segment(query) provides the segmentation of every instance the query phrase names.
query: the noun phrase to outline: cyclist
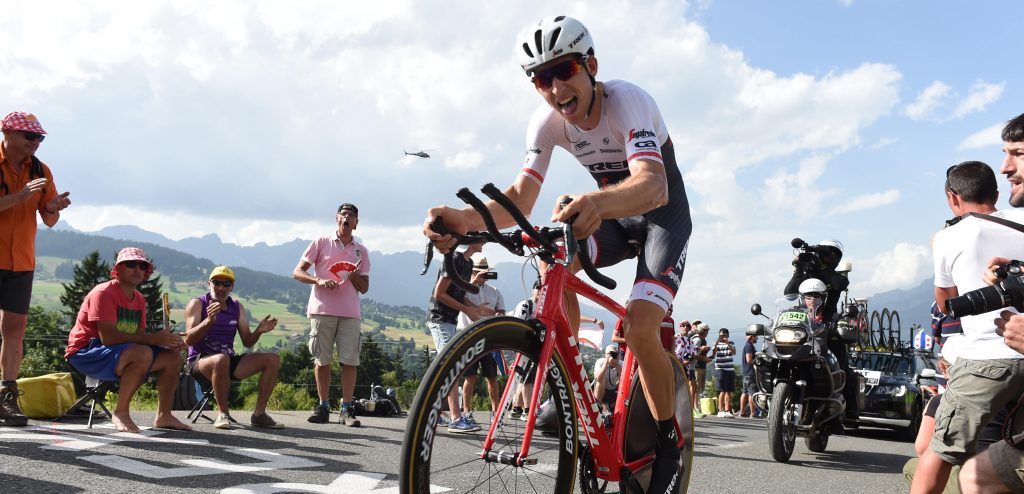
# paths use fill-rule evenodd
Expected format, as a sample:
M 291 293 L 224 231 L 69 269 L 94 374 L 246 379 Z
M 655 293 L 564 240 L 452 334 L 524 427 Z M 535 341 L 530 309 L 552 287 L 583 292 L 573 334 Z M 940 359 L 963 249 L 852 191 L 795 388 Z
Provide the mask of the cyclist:
M 533 114 L 527 130 L 527 155 L 519 174 L 505 193 L 527 216 L 531 212 L 539 194 L 555 146 L 569 151 L 597 182 L 598 190 L 561 196 L 555 206 L 551 221 L 564 222 L 577 215 L 572 234 L 587 241 L 597 267 L 612 265 L 629 258 L 638 257 L 635 280 L 628 300 L 624 326 L 627 344 L 637 357 L 644 392 L 659 428 L 658 442 L 649 493 L 677 492 L 680 455 L 674 423 L 674 389 L 671 362 L 660 341 L 659 330 L 664 314 L 674 299 L 684 268 L 687 246 L 692 227 L 686 193 L 665 123 L 653 98 L 637 86 L 621 80 L 597 81 L 598 63 L 589 31 L 577 19 L 561 16 L 544 19 L 526 28 L 517 39 L 518 60 L 544 102 Z M 439 216 L 454 233 L 486 229 L 481 216 L 470 208 L 457 209 L 440 205 L 429 210 L 423 232 L 443 253 L 455 246 L 456 239 L 433 231 L 430 226 Z M 500 229 L 515 225 L 511 216 L 493 201 L 487 205 Z M 576 328 L 579 315 L 578 300 L 572 295 L 567 297 L 568 318 Z M 573 200 L 563 208 L 559 207 L 565 197 Z

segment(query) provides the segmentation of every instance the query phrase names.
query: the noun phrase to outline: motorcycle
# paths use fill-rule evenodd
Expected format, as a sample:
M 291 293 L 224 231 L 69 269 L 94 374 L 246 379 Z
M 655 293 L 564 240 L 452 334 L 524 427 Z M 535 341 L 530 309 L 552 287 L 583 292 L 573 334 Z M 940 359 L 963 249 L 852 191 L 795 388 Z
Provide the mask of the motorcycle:
M 787 463 L 793 454 L 796 436 L 804 437 L 806 448 L 814 452 L 824 452 L 834 427 L 841 427 L 846 406 L 842 391 L 847 377 L 827 348 L 826 340 L 830 323 L 815 321 L 815 312 L 801 305 L 799 296 L 794 294 L 778 299 L 775 319 L 764 315 L 759 304 L 752 304 L 751 313 L 769 320 L 768 324 L 755 324 L 748 326 L 747 333 L 764 337 L 763 349 L 755 354 L 753 362 L 755 377 L 759 392 L 752 395 L 757 407 L 768 410 L 768 441 L 773 460 Z

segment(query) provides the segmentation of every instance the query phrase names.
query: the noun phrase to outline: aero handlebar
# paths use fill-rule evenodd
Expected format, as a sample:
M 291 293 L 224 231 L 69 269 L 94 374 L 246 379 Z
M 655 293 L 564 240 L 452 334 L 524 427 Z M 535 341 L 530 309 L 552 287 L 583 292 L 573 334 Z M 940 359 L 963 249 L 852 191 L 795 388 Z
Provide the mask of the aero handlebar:
M 594 282 L 608 289 L 614 289 L 616 285 L 614 280 L 598 272 L 591 260 L 586 248 L 586 242 L 578 243 L 570 232 L 574 217 L 564 224 L 562 228 L 534 227 L 509 198 L 493 185 L 489 183 L 482 188 L 482 192 L 509 213 L 521 230 L 505 233 L 500 232 L 487 206 L 467 188 L 460 189 L 457 196 L 480 214 L 487 228 L 485 232 L 468 232 L 461 235 L 451 231 L 444 225 L 443 218 L 437 217 L 430 227 L 435 233 L 453 236 L 457 241 L 456 246 L 492 242 L 500 244 L 513 254 L 520 256 L 525 255 L 524 247 L 534 248 L 545 262 L 555 262 L 559 249 L 555 242 L 560 239 L 566 239 L 566 264 L 571 264 L 574 256 L 579 258 L 582 268 Z M 479 293 L 479 287 L 462 278 L 455 268 L 454 260 L 455 248 L 444 254 L 444 269 L 452 283 L 469 293 Z M 433 256 L 432 243 L 428 242 L 424 256 L 424 267 L 420 274 L 426 274 Z M 583 255 L 577 256 L 577 250 Z

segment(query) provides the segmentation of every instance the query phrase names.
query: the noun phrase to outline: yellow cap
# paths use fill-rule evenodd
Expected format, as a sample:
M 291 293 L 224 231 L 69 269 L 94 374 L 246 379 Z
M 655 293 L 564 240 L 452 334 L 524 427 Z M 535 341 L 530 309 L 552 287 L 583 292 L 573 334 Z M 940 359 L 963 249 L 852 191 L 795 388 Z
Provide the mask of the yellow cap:
M 212 270 L 209 279 L 212 280 L 217 277 L 226 278 L 233 282 L 235 281 L 235 276 L 233 270 L 226 266 L 218 266 Z

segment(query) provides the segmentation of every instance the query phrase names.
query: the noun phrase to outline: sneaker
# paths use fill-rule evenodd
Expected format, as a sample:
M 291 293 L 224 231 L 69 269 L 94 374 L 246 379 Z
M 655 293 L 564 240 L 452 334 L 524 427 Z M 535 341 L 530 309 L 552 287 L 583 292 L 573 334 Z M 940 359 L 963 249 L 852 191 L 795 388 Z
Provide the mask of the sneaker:
M 744 410 L 745 411 L 741 412 L 739 416 L 743 418 L 747 418 L 751 417 L 751 415 L 748 411 Z
M 473 433 L 482 429 L 477 425 L 470 423 L 465 416 L 463 416 L 449 424 L 447 430 L 451 433 Z
M 318 405 L 313 409 L 313 414 L 307 418 L 308 422 L 313 423 L 324 423 L 328 422 L 330 413 L 329 407 Z
M 723 417 L 726 418 L 735 418 L 736 416 L 730 411 L 724 411 L 723 413 Z
M 0 389 L 0 423 L 9 426 L 27 426 L 28 419 L 21 410 L 18 401 L 20 394 L 16 383 L 15 383 Z
M 217 429 L 228 430 L 232 429 L 230 416 L 226 413 L 220 413 L 217 417 L 212 426 Z
M 510 419 L 514 420 L 521 419 L 519 418 L 523 416 L 523 408 L 521 407 L 513 407 L 510 414 Z
M 707 415 L 697 410 L 693 410 L 693 417 L 694 419 L 698 419 L 705 418 L 706 416 Z
M 467 423 L 471 424 L 471 425 L 479 428 L 479 425 L 477 421 L 476 422 L 471 412 L 468 413 L 464 414 L 463 413 L 462 418 L 466 420 Z
M 350 407 L 344 408 L 340 411 L 340 422 L 347 426 L 352 427 L 360 427 L 361 423 L 357 417 L 356 418 L 354 407 Z
M 261 415 L 252 415 L 250 421 L 251 425 L 258 427 L 274 429 L 280 429 L 284 428 L 284 425 L 278 423 L 268 414 L 265 413 Z

